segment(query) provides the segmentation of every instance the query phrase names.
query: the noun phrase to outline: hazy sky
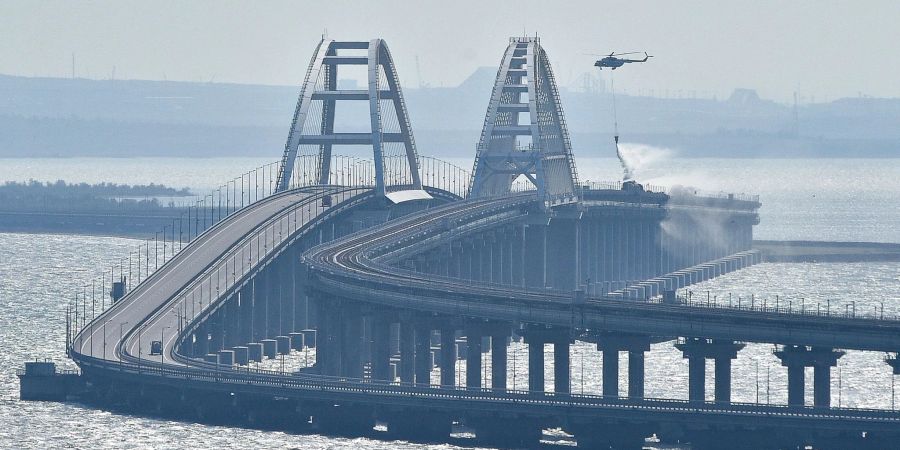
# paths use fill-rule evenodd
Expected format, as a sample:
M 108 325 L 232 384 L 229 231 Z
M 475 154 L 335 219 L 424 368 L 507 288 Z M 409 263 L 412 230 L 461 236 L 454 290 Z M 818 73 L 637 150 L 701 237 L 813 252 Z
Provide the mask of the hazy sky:
M 852 1 L 552 1 L 357 1 L 325 0 L 317 2 L 155 1 L 1 1 L 0 11 L 0 73 L 32 76 L 70 76 L 72 52 L 77 56 L 77 76 L 108 79 L 115 65 L 117 78 L 182 80 L 274 84 L 298 84 L 322 32 L 337 40 L 365 40 L 378 36 L 386 38 L 405 84 L 417 85 L 415 58 L 418 54 L 423 80 L 433 85 L 455 86 L 479 66 L 496 66 L 510 35 L 539 33 L 554 65 L 558 81 L 564 85 L 578 84 L 579 75 L 593 70 L 591 53 L 644 49 L 657 56 L 648 64 L 616 71 L 616 86 L 632 93 L 669 90 L 669 95 L 729 94 L 734 87 L 755 87 L 764 96 L 787 102 L 794 91 L 818 101 L 856 95 L 900 97 L 900 56 L 895 48 L 900 39 L 900 2 L 890 0 Z

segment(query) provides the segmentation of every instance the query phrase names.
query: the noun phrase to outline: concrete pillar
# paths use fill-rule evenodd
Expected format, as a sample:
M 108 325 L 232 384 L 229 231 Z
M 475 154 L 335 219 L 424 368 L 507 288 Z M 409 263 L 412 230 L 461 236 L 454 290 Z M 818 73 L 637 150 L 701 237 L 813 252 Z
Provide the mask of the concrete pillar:
M 232 366 L 234 363 L 234 352 L 231 350 L 220 350 L 218 353 L 217 364 L 225 366 Z
M 792 364 L 787 365 L 788 375 L 788 406 L 803 406 L 805 403 L 805 379 L 804 366 L 799 364 Z
M 260 341 L 262 345 L 263 350 L 263 354 L 266 358 L 273 359 L 277 356 L 277 342 L 273 339 L 265 339 Z
M 440 384 L 445 387 L 455 386 L 456 382 L 455 377 L 455 372 L 457 356 L 455 337 L 455 328 L 449 327 L 443 327 L 440 332 L 440 345 L 441 349 L 440 362 L 440 375 L 441 379 Z
M 819 407 L 830 407 L 831 397 L 831 388 L 830 384 L 831 380 L 831 365 L 824 363 L 820 363 L 815 365 L 814 366 L 814 406 Z
M 377 380 L 388 381 L 394 381 L 390 376 L 390 333 L 391 321 L 385 316 L 376 314 L 372 316 L 372 358 L 371 362 L 372 368 L 372 377 Z
M 289 335 L 291 349 L 299 351 L 303 349 L 304 345 L 304 336 L 302 332 L 290 332 Z
M 744 347 L 744 344 L 727 341 L 689 338 L 675 345 L 683 352 L 683 357 L 689 360 L 689 400 L 700 402 L 705 401 L 705 371 L 706 359 L 713 359 L 715 363 L 715 384 L 714 389 L 716 402 L 729 404 L 731 396 L 731 360 L 737 357 L 737 352 Z
M 237 346 L 233 348 L 234 354 L 235 363 L 239 365 L 247 365 L 249 361 L 249 354 L 248 347 L 244 346 Z
M 554 341 L 554 391 L 558 394 L 566 394 L 570 393 L 570 357 L 569 353 L 570 343 L 568 339 Z
M 492 376 L 491 383 L 491 387 L 495 390 L 505 390 L 507 386 L 507 339 L 509 334 L 505 332 L 503 333 L 494 333 L 491 337 Z
M 289 354 L 291 349 L 291 340 L 289 336 L 278 336 L 275 338 L 277 350 L 277 353 L 284 355 Z
M 727 357 L 718 357 L 713 360 L 715 365 L 714 370 L 715 377 L 714 382 L 715 401 L 721 403 L 731 403 L 731 358 Z
M 430 385 L 430 377 L 432 366 L 432 362 L 430 356 L 430 342 L 431 328 L 425 323 L 417 323 L 415 327 L 415 381 L 417 384 Z
M 788 406 L 803 406 L 805 402 L 805 394 L 804 390 L 805 380 L 804 367 L 814 367 L 814 377 L 813 388 L 814 406 L 826 408 L 830 406 L 830 369 L 837 364 L 837 360 L 844 355 L 844 352 L 826 348 L 811 347 L 794 345 L 786 345 L 774 353 L 781 361 L 782 365 L 788 368 Z
M 604 397 L 619 397 L 618 381 L 619 363 L 619 355 L 617 349 L 604 349 L 602 352 L 602 393 Z
M 470 325 L 466 331 L 466 339 L 468 348 L 466 358 L 466 387 L 472 389 L 472 388 L 479 389 L 482 387 L 482 379 L 481 375 L 482 365 L 482 341 L 483 333 L 479 326 L 474 326 Z
M 528 390 L 534 392 L 544 392 L 544 342 L 538 339 L 527 340 L 528 348 Z
M 343 336 L 341 340 L 341 351 L 342 359 L 341 366 L 342 370 L 341 375 L 352 378 L 363 378 L 362 354 L 363 340 L 363 324 L 361 312 L 358 304 L 352 303 L 345 303 L 341 311 L 341 316 L 343 328 Z
M 637 351 L 629 351 L 628 372 L 628 398 L 644 398 L 645 372 L 645 355 L 643 350 L 639 350 Z
M 706 358 L 698 355 L 687 357 L 689 365 L 689 400 L 693 402 L 705 402 L 705 368 Z
M 400 357 L 400 381 L 410 383 L 414 382 L 414 375 L 415 335 L 411 317 L 406 316 L 401 318 L 399 343 Z
M 248 343 L 246 347 L 247 347 L 248 351 L 248 360 L 251 361 L 261 362 L 263 357 L 263 347 L 261 343 Z

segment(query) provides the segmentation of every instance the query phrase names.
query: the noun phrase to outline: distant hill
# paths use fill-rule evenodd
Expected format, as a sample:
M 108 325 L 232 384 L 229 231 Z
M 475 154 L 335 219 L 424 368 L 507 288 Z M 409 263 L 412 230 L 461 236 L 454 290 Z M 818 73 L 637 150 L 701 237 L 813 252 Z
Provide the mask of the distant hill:
M 274 159 L 280 154 L 300 87 L 161 81 L 31 78 L 0 75 L 0 157 L 69 156 L 224 156 L 271 155 Z M 619 126 L 624 141 L 671 147 L 683 156 L 750 157 L 833 156 L 900 157 L 900 99 L 850 98 L 795 107 L 759 98 L 755 91 L 739 88 L 727 99 L 662 98 L 620 95 L 618 99 Z M 487 67 L 478 69 L 458 87 L 404 89 L 420 153 L 449 156 L 472 156 L 477 142 L 496 71 Z M 560 93 L 577 155 L 613 156 L 611 98 L 607 93 L 564 90 Z M 366 124 L 365 108 L 359 108 L 342 117 L 344 121 Z

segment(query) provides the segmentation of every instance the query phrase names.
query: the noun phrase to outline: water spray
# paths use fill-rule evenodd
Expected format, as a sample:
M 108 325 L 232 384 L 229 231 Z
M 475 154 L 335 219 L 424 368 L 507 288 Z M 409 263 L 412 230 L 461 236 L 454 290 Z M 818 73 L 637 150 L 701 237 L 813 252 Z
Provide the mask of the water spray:
M 617 117 L 617 110 L 616 97 L 614 83 L 614 77 L 611 73 L 610 79 L 611 93 L 612 97 L 614 121 L 614 141 L 617 157 L 623 169 L 623 182 L 631 181 L 633 178 L 633 172 L 629 167 L 622 154 L 619 145 L 619 135 Z

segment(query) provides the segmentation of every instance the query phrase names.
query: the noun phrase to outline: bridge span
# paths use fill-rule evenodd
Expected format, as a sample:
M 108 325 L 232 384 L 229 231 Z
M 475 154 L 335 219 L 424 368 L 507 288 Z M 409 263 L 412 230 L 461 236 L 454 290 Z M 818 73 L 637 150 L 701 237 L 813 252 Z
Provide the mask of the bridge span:
M 559 427 L 573 434 L 580 448 L 639 448 L 650 434 L 671 442 L 691 442 L 694 448 L 719 448 L 725 436 L 733 447 L 780 448 L 811 444 L 816 448 L 885 447 L 900 438 L 900 412 L 834 407 L 830 404 L 831 369 L 846 350 L 900 351 L 900 321 L 798 312 L 771 305 L 738 308 L 684 301 L 675 290 L 758 262 L 750 244 L 759 206 L 757 198 L 662 190 L 630 183 L 601 185 L 578 182 L 549 62 L 537 39 L 515 38 L 509 42 L 491 101 L 474 174 L 468 175 L 445 164 L 421 165 L 393 65 L 383 42 L 322 42 L 310 66 L 278 175 L 268 177 L 272 191 L 245 203 L 244 176 L 241 180 L 240 208 L 208 204 L 187 221 L 189 241 L 153 272 L 134 287 L 112 276 L 114 302 L 96 312 L 96 297 L 78 296 L 69 313 L 68 353 L 90 381 L 92 398 L 168 412 L 183 418 L 372 435 L 375 422 L 383 422 L 392 437 L 431 441 L 448 440 L 453 424 L 471 427 L 480 443 L 502 446 L 536 446 L 544 428 Z M 788 369 L 788 405 L 741 404 L 731 401 L 732 361 L 748 341 L 778 344 L 777 355 Z M 644 357 L 652 342 L 674 341 L 690 364 L 688 400 L 646 398 Z M 595 344 L 603 356 L 602 395 L 573 394 L 570 385 L 570 347 L 575 340 Z M 338 100 L 364 100 L 372 105 L 372 133 L 349 137 L 334 133 L 333 108 Z M 506 386 L 510 342 L 521 338 L 528 347 L 528 387 L 522 390 Z M 368 64 L 370 90 L 339 95 L 333 85 L 338 66 Z M 314 363 L 299 370 L 252 370 L 249 363 L 315 347 Z M 350 142 L 372 145 L 372 163 L 338 165 L 330 147 Z M 619 353 L 628 352 L 628 393 L 619 392 Z M 714 399 L 705 398 L 706 361 L 714 360 Z M 814 367 L 813 405 L 805 405 L 805 371 Z M 553 386 L 545 384 L 546 345 L 552 346 Z M 490 378 L 481 370 L 484 353 L 490 354 Z M 517 124 L 522 111 L 533 115 L 530 126 Z M 304 146 L 316 146 L 317 156 L 303 155 Z M 532 144 L 523 147 L 517 136 L 529 136 Z M 390 144 L 397 144 L 400 152 L 390 156 Z M 382 117 L 389 105 L 396 113 Z

